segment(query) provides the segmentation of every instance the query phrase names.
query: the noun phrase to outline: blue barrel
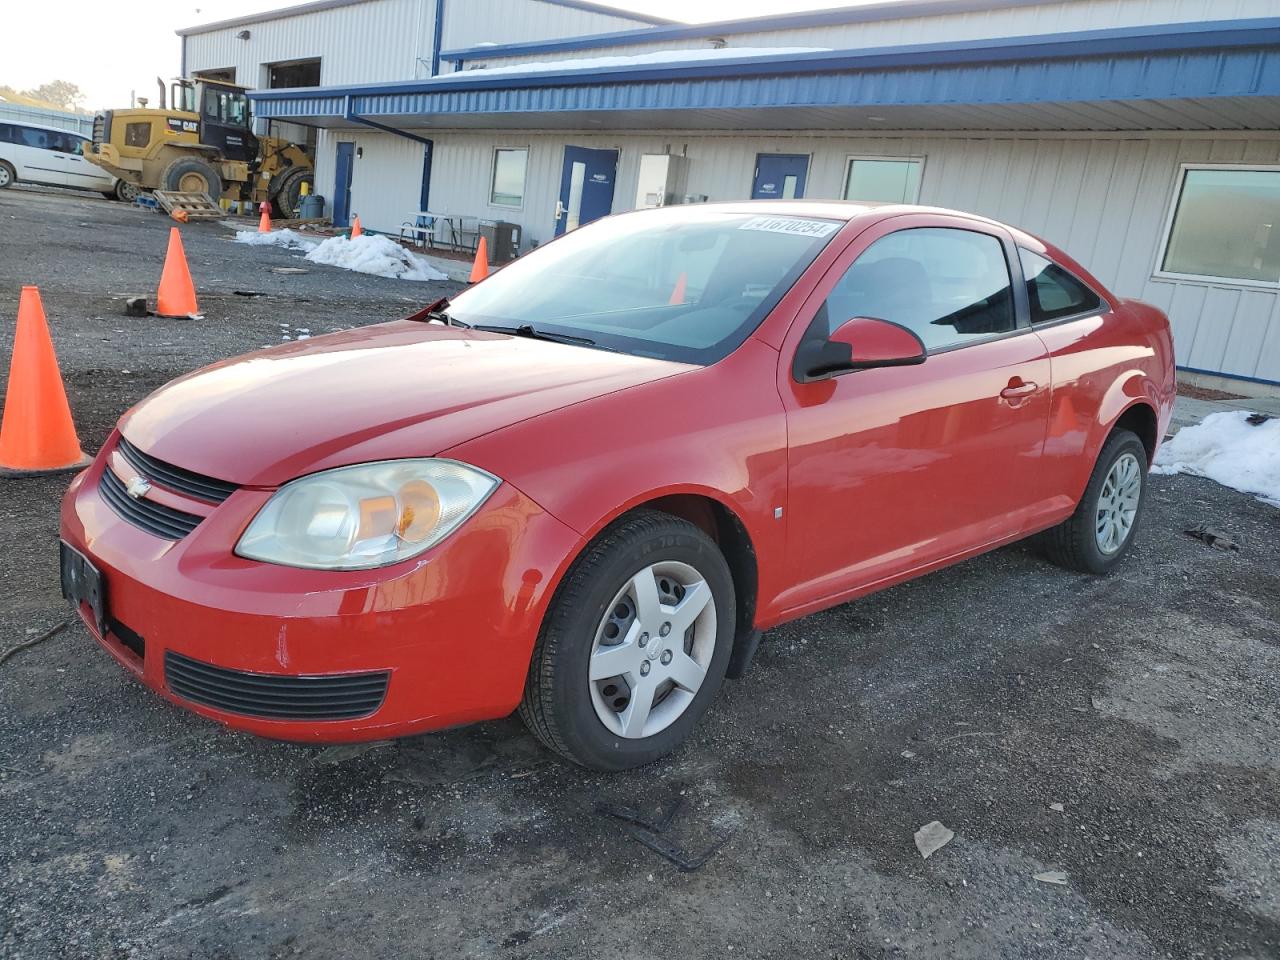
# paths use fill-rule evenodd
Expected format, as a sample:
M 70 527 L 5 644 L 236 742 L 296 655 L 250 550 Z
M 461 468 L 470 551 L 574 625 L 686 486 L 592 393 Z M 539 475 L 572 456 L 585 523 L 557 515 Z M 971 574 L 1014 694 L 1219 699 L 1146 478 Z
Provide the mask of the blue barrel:
M 299 217 L 302 219 L 318 219 L 323 217 L 325 201 L 323 196 L 316 194 L 310 194 L 301 198 L 299 208 Z

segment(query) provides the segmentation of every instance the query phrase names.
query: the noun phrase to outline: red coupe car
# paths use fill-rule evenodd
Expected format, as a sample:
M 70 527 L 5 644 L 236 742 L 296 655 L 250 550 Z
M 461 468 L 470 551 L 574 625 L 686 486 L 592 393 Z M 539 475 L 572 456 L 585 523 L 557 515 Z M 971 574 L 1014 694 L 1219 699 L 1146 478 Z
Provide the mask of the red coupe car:
M 1169 323 L 1154 307 L 1115 297 L 1063 252 L 1019 230 L 966 213 L 906 206 L 789 201 L 681 206 L 608 217 L 533 251 L 481 283 L 408 319 L 287 344 L 217 364 L 167 385 L 126 413 L 91 467 L 74 480 L 62 509 L 62 587 L 102 646 L 146 684 L 173 702 L 231 726 L 282 739 L 337 742 L 418 733 L 518 712 L 549 748 L 595 769 L 623 769 L 660 758 L 688 736 L 726 678 L 743 675 L 762 630 L 1037 533 L 1058 563 L 1095 574 L 1110 570 L 1131 545 L 1142 515 L 1148 466 L 1170 418 L 1176 385 Z

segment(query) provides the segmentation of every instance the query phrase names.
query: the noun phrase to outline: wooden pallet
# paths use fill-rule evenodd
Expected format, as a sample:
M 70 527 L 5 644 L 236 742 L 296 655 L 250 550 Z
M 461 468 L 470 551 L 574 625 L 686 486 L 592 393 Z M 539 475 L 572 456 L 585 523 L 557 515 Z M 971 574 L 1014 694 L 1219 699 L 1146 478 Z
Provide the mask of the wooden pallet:
M 207 193 L 199 192 L 157 191 L 153 191 L 153 195 L 164 211 L 171 214 L 176 210 L 184 210 L 189 220 L 204 219 L 220 219 L 228 215 Z

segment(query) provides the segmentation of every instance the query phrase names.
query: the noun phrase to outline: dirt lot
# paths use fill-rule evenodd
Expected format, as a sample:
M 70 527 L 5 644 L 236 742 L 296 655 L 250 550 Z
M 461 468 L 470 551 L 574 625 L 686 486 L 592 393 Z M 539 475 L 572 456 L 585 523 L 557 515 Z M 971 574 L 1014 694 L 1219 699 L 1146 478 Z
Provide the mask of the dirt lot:
M 1280 511 L 1203 480 L 1157 477 L 1139 549 L 1114 577 L 1099 580 L 1060 572 L 1021 545 L 770 632 L 747 679 L 729 684 L 695 741 L 670 760 L 631 774 L 600 777 L 548 756 L 514 719 L 395 743 L 327 749 L 268 742 L 229 732 L 161 702 L 115 666 L 78 625 L 0 665 L 0 956 L 25 958 L 548 957 L 1277 958 L 1280 944 Z M 20 284 L 40 283 L 83 440 L 95 449 L 120 411 L 181 371 L 309 329 L 312 334 L 400 316 L 448 286 L 384 281 L 317 266 L 302 276 L 270 273 L 294 255 L 235 246 L 218 225 L 183 231 L 207 318 L 199 322 L 123 318 L 119 296 L 154 290 L 168 230 L 162 218 L 92 199 L 14 190 L 0 194 L 0 350 L 7 358 Z M 0 490 L 0 648 L 64 619 L 56 578 L 56 509 L 66 478 L 4 482 Z M 683 874 L 594 809 L 600 801 L 629 804 L 655 816 L 680 800 L 670 841 L 693 854 L 729 838 L 702 869 Z M 912 833 L 936 818 L 955 831 L 955 840 L 924 862 Z M 1214 551 L 1182 531 L 1208 519 L 1241 542 L 1239 553 Z M 1065 886 L 1032 879 L 1047 870 L 1065 871 Z

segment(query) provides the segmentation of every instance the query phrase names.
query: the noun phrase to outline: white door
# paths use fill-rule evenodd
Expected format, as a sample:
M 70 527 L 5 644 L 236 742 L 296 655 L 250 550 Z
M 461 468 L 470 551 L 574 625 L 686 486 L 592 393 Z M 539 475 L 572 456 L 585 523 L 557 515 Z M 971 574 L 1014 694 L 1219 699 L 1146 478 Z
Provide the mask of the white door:
M 113 188 L 114 178 L 101 168 L 83 157 L 85 138 L 69 133 L 57 134 L 59 150 L 55 150 L 55 154 L 61 162 L 68 186 L 105 192 Z
M 67 172 L 60 156 L 52 149 L 55 143 L 60 144 L 61 132 L 42 128 L 14 124 L 16 139 L 13 148 L 18 165 L 17 173 L 19 180 L 58 185 L 67 185 Z

